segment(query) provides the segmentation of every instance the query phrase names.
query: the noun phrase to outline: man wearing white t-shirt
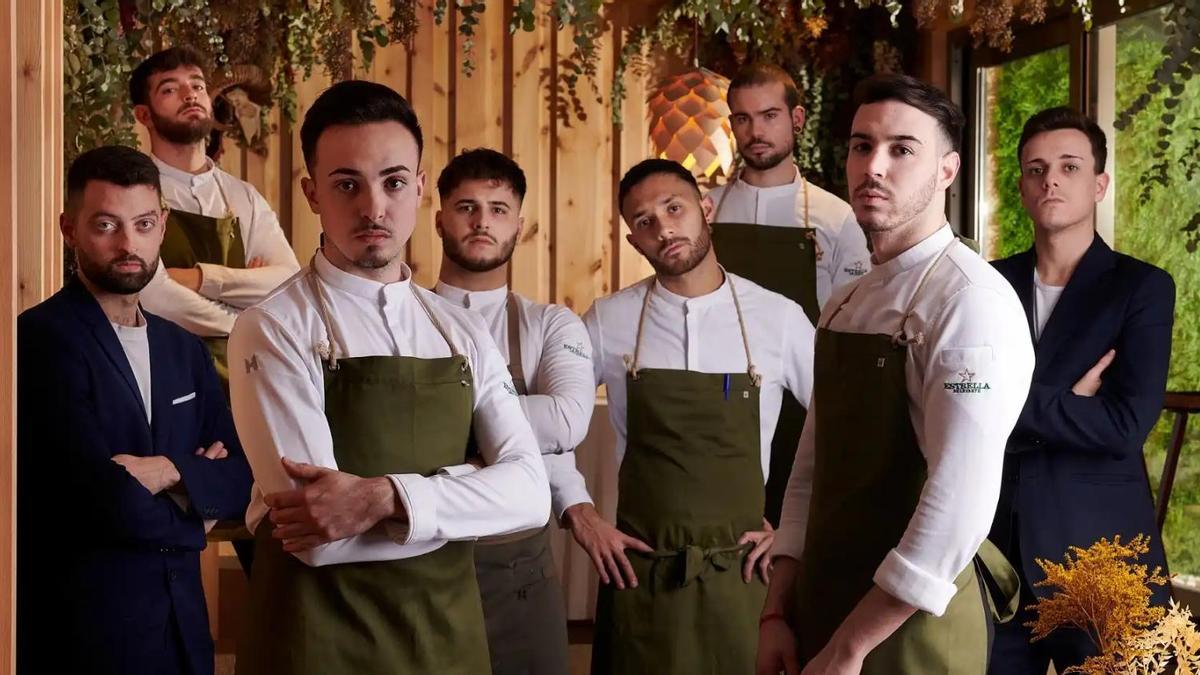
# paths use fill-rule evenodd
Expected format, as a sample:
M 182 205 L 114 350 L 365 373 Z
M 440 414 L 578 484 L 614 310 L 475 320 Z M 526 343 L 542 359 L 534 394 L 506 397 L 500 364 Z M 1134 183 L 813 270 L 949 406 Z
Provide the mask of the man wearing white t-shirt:
M 1094 209 L 1109 187 L 1105 133 L 1091 120 L 1070 108 L 1052 108 L 1028 119 L 1017 147 L 1022 174 L 1018 185 L 1024 207 L 1034 223 L 1034 247 L 993 264 L 1018 293 L 1026 312 L 1036 360 L 1030 393 L 1007 445 L 999 504 L 989 537 L 1017 567 L 1022 580 L 1022 609 L 1048 592 L 1030 584 L 1044 577 L 1034 559 L 1060 560 L 1071 545 L 1084 547 L 1100 539 L 1158 532 L 1141 446 L 1158 418 L 1166 387 L 1173 321 L 1174 282 L 1164 270 L 1112 250 L 1094 230 Z M 1032 644 L 1027 610 L 997 630 L 990 674 L 1044 672 L 1051 661 L 1059 673 L 1098 652 L 1083 633 L 1065 630 Z M 1138 563 L 1167 568 L 1160 537 L 1152 536 L 1150 550 Z M 1151 602 L 1165 607 L 1170 590 L 1158 586 Z

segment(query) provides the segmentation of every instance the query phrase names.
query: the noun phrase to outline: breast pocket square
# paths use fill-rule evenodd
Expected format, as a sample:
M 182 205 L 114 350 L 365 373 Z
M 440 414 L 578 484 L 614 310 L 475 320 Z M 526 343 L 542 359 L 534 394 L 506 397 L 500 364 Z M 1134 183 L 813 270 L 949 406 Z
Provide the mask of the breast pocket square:
M 184 403 L 192 400 L 196 398 L 196 394 L 197 393 L 193 392 L 186 395 L 176 398 L 172 400 L 172 405 L 176 405 Z

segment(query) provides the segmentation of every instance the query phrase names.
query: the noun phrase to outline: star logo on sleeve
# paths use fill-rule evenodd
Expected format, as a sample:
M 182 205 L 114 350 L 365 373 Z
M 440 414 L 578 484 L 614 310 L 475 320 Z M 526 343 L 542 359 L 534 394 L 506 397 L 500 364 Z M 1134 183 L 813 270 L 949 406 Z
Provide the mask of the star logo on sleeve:
M 958 382 L 944 382 L 944 389 L 956 394 L 973 394 L 982 393 L 991 389 L 989 382 L 976 382 L 976 373 L 969 369 L 965 368 L 957 373 Z

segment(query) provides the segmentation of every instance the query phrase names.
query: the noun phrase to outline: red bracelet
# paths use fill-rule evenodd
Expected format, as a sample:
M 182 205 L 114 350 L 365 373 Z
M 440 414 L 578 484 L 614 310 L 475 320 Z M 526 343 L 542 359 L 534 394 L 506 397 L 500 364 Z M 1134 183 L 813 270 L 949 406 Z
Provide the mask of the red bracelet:
M 775 612 L 765 614 L 760 617 L 759 625 L 760 627 L 768 621 L 777 620 L 783 621 L 786 625 L 788 623 L 788 619 L 784 614 Z

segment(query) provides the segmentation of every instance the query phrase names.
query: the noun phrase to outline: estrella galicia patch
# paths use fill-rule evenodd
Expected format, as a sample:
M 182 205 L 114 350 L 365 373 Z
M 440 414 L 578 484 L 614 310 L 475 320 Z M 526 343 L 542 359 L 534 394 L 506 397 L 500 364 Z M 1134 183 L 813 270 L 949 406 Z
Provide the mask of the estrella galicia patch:
M 855 261 L 852 265 L 844 267 L 843 271 L 850 276 L 857 277 L 864 275 L 868 271 L 862 261 Z
M 975 379 L 975 372 L 965 368 L 957 374 L 959 378 L 959 382 L 944 382 L 944 389 L 956 394 L 972 394 L 985 392 L 991 389 L 990 384 L 986 382 L 977 382 Z
M 566 343 L 562 344 L 564 349 L 577 356 L 584 359 L 590 359 L 590 357 L 587 353 L 581 340 L 574 345 Z

